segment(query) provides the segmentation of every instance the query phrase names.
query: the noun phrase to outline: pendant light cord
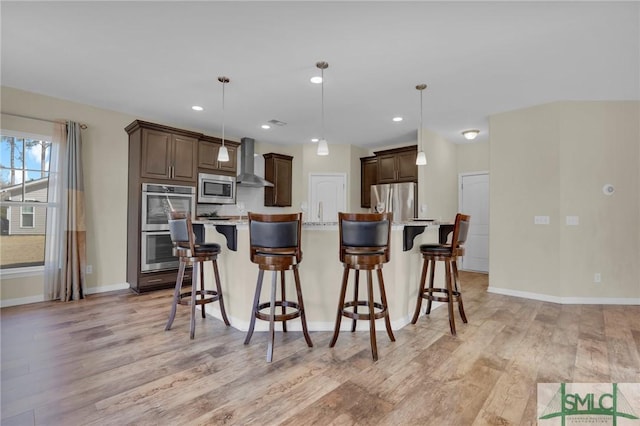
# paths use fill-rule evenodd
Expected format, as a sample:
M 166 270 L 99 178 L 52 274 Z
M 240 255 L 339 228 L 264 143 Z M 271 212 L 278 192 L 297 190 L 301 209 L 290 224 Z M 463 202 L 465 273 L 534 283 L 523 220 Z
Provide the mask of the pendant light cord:
M 423 149 L 423 145 L 422 143 L 423 137 L 422 138 L 423 129 L 423 90 L 420 90 L 420 127 L 419 131 L 420 145 L 420 151 L 424 150 Z
M 321 139 L 325 139 L 324 112 L 324 68 L 322 68 L 321 71 L 321 77 L 322 81 L 321 88 Z
M 223 86 L 222 91 L 222 141 L 222 145 L 224 148 L 225 136 L 225 89 L 226 81 L 222 81 Z

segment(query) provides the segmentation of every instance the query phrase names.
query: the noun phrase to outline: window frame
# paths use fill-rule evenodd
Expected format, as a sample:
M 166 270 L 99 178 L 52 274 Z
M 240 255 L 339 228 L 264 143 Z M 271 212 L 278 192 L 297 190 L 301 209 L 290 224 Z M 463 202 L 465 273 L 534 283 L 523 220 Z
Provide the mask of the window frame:
M 4 268 L 0 265 L 0 278 L 19 278 L 23 277 L 43 275 L 44 271 L 44 263 L 46 260 L 46 242 L 48 233 L 47 228 L 47 224 L 45 221 L 45 229 L 44 233 L 45 243 L 45 251 L 43 254 L 43 264 L 41 265 Z M 20 228 L 23 228 L 23 215 L 22 208 L 26 206 L 33 208 L 33 227 L 23 229 L 31 229 L 35 228 L 35 207 L 43 207 L 47 209 L 55 207 L 55 203 L 49 202 L 49 188 L 47 184 L 47 201 L 38 201 L 30 200 L 18 201 L 12 200 L 2 201 L 2 204 L 7 207 L 8 218 L 12 207 L 20 207 Z M 53 135 L 48 135 L 4 129 L 0 129 L 0 135 L 5 136 L 23 139 L 40 140 L 44 140 L 51 143 L 49 150 L 53 150 Z M 49 166 L 47 169 L 47 175 L 48 183 L 51 176 L 51 174 L 57 172 L 50 170 L 52 151 L 49 152 Z M 26 164 L 23 164 L 22 170 L 26 169 Z M 11 228 L 11 221 L 8 226 Z M 23 193 L 22 196 L 27 196 Z

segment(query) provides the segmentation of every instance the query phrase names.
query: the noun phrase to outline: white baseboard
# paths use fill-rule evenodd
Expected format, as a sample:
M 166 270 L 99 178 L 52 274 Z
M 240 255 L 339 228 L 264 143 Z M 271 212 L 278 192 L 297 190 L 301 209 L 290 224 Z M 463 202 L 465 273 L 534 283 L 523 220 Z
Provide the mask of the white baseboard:
M 3 308 L 13 306 L 22 305 L 41 302 L 45 301 L 44 295 L 42 294 L 40 295 L 32 296 L 20 298 L 16 298 L 3 300 L 0 301 L 0 308 Z
M 130 288 L 130 285 L 126 282 L 120 283 L 104 286 L 92 287 L 86 289 L 86 294 L 94 294 L 107 292 L 121 290 Z
M 31 296 L 27 297 L 2 300 L 0 302 L 0 308 L 29 304 L 34 303 L 42 302 L 46 300 L 43 293 L 39 295 Z M 87 295 L 127 289 L 131 288 L 127 282 L 95 287 L 90 287 L 85 290 Z
M 640 298 L 612 298 L 590 297 L 562 297 L 509 289 L 499 288 L 489 286 L 487 290 L 490 294 L 491 293 L 542 301 L 560 304 L 580 304 L 591 305 L 595 304 L 600 305 L 640 305 Z

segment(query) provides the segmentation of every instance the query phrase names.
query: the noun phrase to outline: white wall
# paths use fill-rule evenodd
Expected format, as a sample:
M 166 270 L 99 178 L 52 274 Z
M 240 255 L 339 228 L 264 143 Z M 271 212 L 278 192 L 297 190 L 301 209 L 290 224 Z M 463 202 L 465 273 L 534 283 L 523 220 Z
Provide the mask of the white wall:
M 640 207 L 639 102 L 558 102 L 492 116 L 490 120 L 491 139 L 490 222 L 490 290 L 511 294 L 524 293 L 534 297 L 548 297 L 555 301 L 567 302 L 578 301 L 640 302 Z M 618 188 L 613 196 L 605 196 L 600 188 L 608 182 Z M 550 216 L 550 225 L 534 225 L 535 215 Z M 567 215 L 579 216 L 579 226 L 567 226 L 565 220 Z M 595 272 L 602 274 L 602 284 L 593 283 Z

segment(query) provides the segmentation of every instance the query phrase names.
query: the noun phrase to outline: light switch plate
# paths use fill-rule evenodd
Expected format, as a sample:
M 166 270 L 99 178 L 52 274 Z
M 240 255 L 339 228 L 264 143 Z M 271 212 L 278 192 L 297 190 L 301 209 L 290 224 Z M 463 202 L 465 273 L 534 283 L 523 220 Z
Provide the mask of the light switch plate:
M 547 225 L 550 223 L 550 219 L 549 216 L 535 216 L 534 219 L 534 224 L 541 225 Z
M 579 217 L 577 216 L 566 216 L 566 225 L 575 226 L 579 225 Z

